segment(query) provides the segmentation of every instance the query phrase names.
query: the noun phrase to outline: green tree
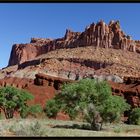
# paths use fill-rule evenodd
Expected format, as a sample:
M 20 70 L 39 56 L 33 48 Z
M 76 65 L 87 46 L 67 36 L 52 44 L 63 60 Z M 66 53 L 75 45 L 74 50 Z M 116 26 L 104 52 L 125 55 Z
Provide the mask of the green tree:
M 140 108 L 134 108 L 131 112 L 129 118 L 130 125 L 131 124 L 140 125 Z
M 12 118 L 13 118 L 14 112 L 17 111 L 21 113 L 24 110 L 28 108 L 27 101 L 33 99 L 33 95 L 32 95 L 28 92 L 24 90 L 21 90 L 11 86 L 7 86 L 5 87 L 1 87 L 0 90 L 0 107 L 4 112 L 5 116 L 7 119 Z
M 92 116 L 95 112 L 93 111 L 92 113 L 91 109 L 90 109 L 86 108 L 89 106 L 89 108 L 90 108 L 93 104 L 94 108 L 93 110 L 97 111 L 97 109 L 102 107 L 104 102 L 111 96 L 111 89 L 110 87 L 105 81 L 99 82 L 95 80 L 91 79 L 83 79 L 76 83 L 67 84 L 63 86 L 62 91 L 60 95 L 57 95 L 60 97 L 56 97 L 56 99 L 59 98 L 61 102 L 61 108 L 63 108 L 66 113 L 73 119 L 77 116 L 79 112 L 82 112 L 84 116 L 85 110 L 86 110 L 92 114 Z
M 54 99 L 54 105 L 56 102 L 58 106 L 59 104 L 59 110 L 57 110 L 57 113 L 60 109 L 61 110 L 69 115 L 71 119 L 75 119 L 80 113 L 82 113 L 85 120 L 91 124 L 91 128 L 93 129 L 100 130 L 99 126 L 101 123 L 101 127 L 103 122 L 111 122 L 115 120 L 120 118 L 122 114 L 125 110 L 129 109 L 129 106 L 122 97 L 114 96 L 112 95 L 111 88 L 107 83 L 108 82 L 102 81 L 100 82 L 93 79 L 87 79 L 89 78 L 78 81 L 79 82 L 75 83 L 65 84 L 62 88 L 62 89 L 61 93 L 56 95 Z

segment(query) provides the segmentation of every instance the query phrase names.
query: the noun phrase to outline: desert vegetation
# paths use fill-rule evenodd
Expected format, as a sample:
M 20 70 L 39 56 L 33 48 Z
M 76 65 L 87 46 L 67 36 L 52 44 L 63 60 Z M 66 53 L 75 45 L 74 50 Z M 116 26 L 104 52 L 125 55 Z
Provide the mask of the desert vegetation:
M 28 117 L 26 116 L 30 113 L 34 114 L 40 112 L 41 112 L 41 108 L 40 105 L 36 105 L 30 106 L 27 104 L 27 100 L 28 101 L 33 99 L 33 95 L 30 93 L 24 90 L 18 89 L 14 87 L 10 86 L 5 86 L 7 87 L 1 87 L 0 90 L 0 109 L 4 112 L 6 119 L 9 119 L 14 117 L 14 113 L 17 112 L 19 113 L 22 118 Z
M 56 116 L 58 111 L 60 111 L 64 112 L 69 115 L 72 120 L 76 118 L 79 115 L 81 115 L 83 120 L 84 120 L 89 123 L 92 130 L 101 130 L 102 128 L 102 124 L 108 122 L 112 123 L 112 122 L 116 121 L 120 121 L 121 117 L 125 111 L 129 110 L 130 107 L 125 101 L 122 97 L 117 96 L 113 96 L 111 93 L 111 89 L 109 85 L 104 81 L 100 82 L 92 79 L 83 79 L 76 83 L 66 84 L 62 87 L 62 89 L 61 93 L 56 95 L 55 98 L 47 102 L 46 107 L 46 113 L 48 117 L 52 117 Z
M 129 116 L 129 120 L 130 124 L 140 125 L 140 108 L 134 108 L 131 112 Z
M 0 127 L 1 132 L 0 135 L 3 136 L 65 136 L 119 136 L 123 135 L 127 136 L 140 135 L 139 131 L 140 129 L 138 125 L 140 124 L 140 108 L 131 109 L 130 105 L 121 97 L 112 95 L 111 88 L 105 81 L 99 81 L 92 79 L 87 78 L 74 83 L 64 84 L 60 93 L 57 93 L 53 99 L 47 101 L 44 109 L 38 104 L 32 105 L 28 105 L 28 101 L 32 100 L 34 98 L 32 94 L 24 90 L 18 89 L 14 87 L 9 86 L 0 88 L 0 99 L 1 117 L 0 124 L 4 127 Z M 70 119 L 69 121 L 55 120 L 55 119 L 59 111 L 69 115 Z M 121 119 L 125 111 L 130 111 L 129 120 L 129 125 L 122 122 Z M 15 112 L 19 113 L 20 118 L 16 118 L 14 115 Z M 37 114 L 41 114 L 41 118 L 37 118 Z M 77 117 L 79 119 L 77 122 Z

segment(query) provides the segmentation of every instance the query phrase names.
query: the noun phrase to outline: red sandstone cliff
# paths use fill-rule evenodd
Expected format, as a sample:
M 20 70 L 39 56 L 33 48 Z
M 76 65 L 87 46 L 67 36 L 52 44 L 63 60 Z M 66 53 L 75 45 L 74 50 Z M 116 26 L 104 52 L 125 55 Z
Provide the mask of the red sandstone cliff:
M 19 64 L 20 64 L 26 61 L 33 59 L 38 56 L 42 54 L 44 54 L 50 51 L 63 48 L 70 48 L 86 46 L 90 46 L 108 48 L 121 49 L 125 51 L 127 50 L 132 52 L 136 52 L 140 53 L 140 42 L 132 40 L 131 37 L 125 34 L 120 27 L 120 25 L 119 21 L 111 21 L 108 25 L 104 22 L 102 20 L 97 23 L 98 24 L 93 23 L 85 29 L 82 33 L 78 32 L 74 32 L 70 30 L 66 30 L 65 36 L 62 38 L 51 40 L 52 39 L 32 38 L 30 43 L 26 44 L 17 44 L 13 45 L 10 57 L 8 66 Z

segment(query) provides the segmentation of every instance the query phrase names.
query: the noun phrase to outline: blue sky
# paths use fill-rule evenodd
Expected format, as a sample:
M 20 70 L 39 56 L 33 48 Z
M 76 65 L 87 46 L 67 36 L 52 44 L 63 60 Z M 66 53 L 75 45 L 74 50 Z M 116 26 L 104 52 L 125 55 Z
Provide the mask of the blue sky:
M 30 42 L 30 38 L 33 37 L 52 38 L 56 38 L 64 36 L 66 28 L 69 28 L 75 31 L 83 31 L 87 25 L 93 22 L 96 22 L 102 19 L 107 23 L 111 20 L 120 20 L 121 26 L 125 33 L 131 35 L 133 39 L 140 40 L 140 16 L 139 18 L 140 10 L 140 3 L 136 4 L 132 3 L 90 3 L 62 3 L 26 3 L 22 4 L 22 3 L 17 4 L 15 3 L 8 4 L 1 3 L 0 6 L 0 68 L 7 66 L 11 50 L 13 44 L 20 43 L 26 43 Z

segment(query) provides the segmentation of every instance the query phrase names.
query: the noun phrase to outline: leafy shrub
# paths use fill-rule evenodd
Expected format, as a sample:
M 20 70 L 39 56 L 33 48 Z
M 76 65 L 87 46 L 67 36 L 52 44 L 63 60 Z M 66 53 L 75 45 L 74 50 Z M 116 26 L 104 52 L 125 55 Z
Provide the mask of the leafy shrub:
M 55 100 L 54 99 L 50 99 L 52 100 L 47 101 L 45 111 L 46 115 L 50 118 L 51 117 L 56 117 L 57 114 L 59 110 L 58 106 Z
M 131 124 L 140 125 L 140 108 L 134 108 L 131 112 L 129 118 L 130 125 Z
M 22 118 L 26 118 L 29 114 L 35 116 L 37 116 L 35 115 L 42 112 L 42 107 L 38 104 L 35 105 L 33 105 L 28 107 L 22 108 L 21 112 L 20 110 L 20 115 Z
M 19 113 L 20 112 L 21 119 L 22 118 L 26 118 L 28 116 L 29 112 L 29 107 L 28 106 L 24 106 L 20 109 Z
M 30 114 L 35 115 L 38 113 L 41 113 L 42 112 L 42 108 L 41 105 L 38 104 L 30 106 L 29 111 Z

